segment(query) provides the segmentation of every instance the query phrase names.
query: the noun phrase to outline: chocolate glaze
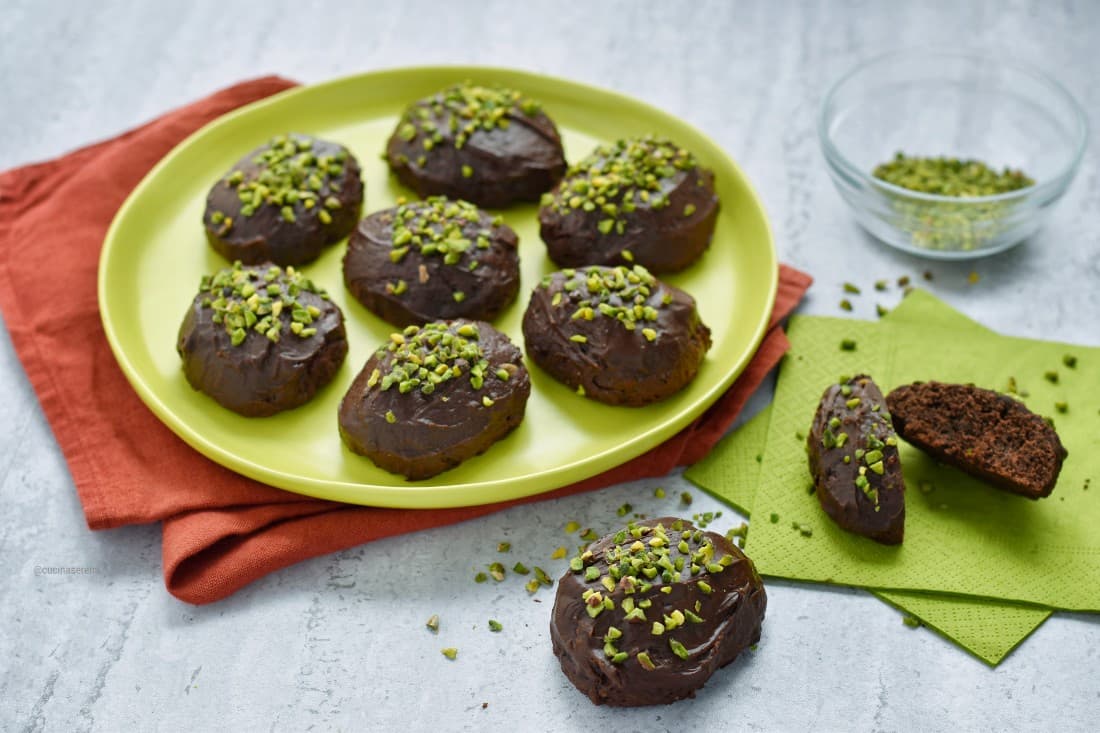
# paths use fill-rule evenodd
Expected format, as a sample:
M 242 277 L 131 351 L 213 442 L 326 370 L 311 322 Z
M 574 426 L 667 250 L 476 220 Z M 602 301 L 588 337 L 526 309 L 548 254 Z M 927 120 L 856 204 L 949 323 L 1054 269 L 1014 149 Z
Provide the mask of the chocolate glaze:
M 242 344 L 233 346 L 224 325 L 213 322 L 214 310 L 201 303 L 207 294 L 201 293 L 195 297 L 182 322 L 177 339 L 177 350 L 183 362 L 184 374 L 193 388 L 207 394 L 224 407 L 247 417 L 263 417 L 300 406 L 308 401 L 331 380 L 345 359 L 348 347 L 342 313 L 336 304 L 314 293 L 302 291 L 298 296 L 299 303 L 320 309 L 321 315 L 311 324 L 318 332 L 305 339 L 292 334 L 289 329 L 291 318 L 289 308 L 281 316 L 283 337 L 276 344 L 260 333 L 250 331 Z M 262 278 L 267 266 L 245 268 L 256 275 L 252 282 L 266 286 Z
M 242 203 L 235 188 L 226 182 L 234 170 L 243 171 L 246 181 L 254 179 L 263 168 L 253 160 L 269 146 L 263 145 L 250 152 L 234 165 L 210 190 L 203 218 L 207 239 L 211 246 L 229 261 L 239 260 L 246 264 L 274 263 L 282 266 L 303 264 L 316 259 L 326 246 L 341 240 L 353 230 L 361 212 L 363 200 L 363 186 L 357 161 L 349 153 L 336 191 L 327 180 L 318 193 L 322 201 L 331 195 L 341 202 L 340 208 L 329 211 L 331 222 L 325 225 L 318 217 L 320 206 L 307 210 L 302 202 L 294 204 L 295 222 L 289 222 L 282 217 L 280 207 L 272 204 L 261 205 L 248 217 L 241 215 Z M 313 140 L 313 150 L 318 156 L 333 155 L 345 149 L 342 145 L 295 134 L 295 138 Z M 212 220 L 217 210 L 233 218 L 233 226 L 227 230 Z
M 365 218 L 351 236 L 343 263 L 345 284 L 354 297 L 368 309 L 391 324 L 402 326 L 430 321 L 463 318 L 492 321 L 513 301 L 518 293 L 520 275 L 516 233 L 505 224 L 494 224 L 491 216 L 482 211 L 478 222 L 466 222 L 463 227 L 463 235 L 472 241 L 482 232 L 488 232 L 489 249 L 470 247 L 456 264 L 445 264 L 441 254 L 425 255 L 414 245 L 399 262 L 392 262 L 393 242 L 392 224 L 396 207 L 377 212 Z M 394 284 L 400 281 L 407 283 L 407 290 L 399 294 L 394 291 Z M 453 298 L 454 292 L 462 292 L 465 297 L 460 303 Z M 469 268 L 473 261 L 478 264 L 472 272 Z
M 466 200 L 487 208 L 499 208 L 523 201 L 536 201 L 560 179 L 566 168 L 561 140 L 553 121 L 541 111 L 529 115 L 516 106 L 506 115 L 510 123 L 506 128 L 479 129 L 459 148 L 455 146 L 455 133 L 450 129 L 452 113 L 448 108 L 432 107 L 436 95 L 416 102 L 407 110 L 400 124 L 412 123 L 419 132 L 412 140 L 403 140 L 396 129 L 388 141 L 386 155 L 391 169 L 401 182 L 422 197 L 437 195 Z M 423 148 L 425 120 L 435 125 L 443 137 L 427 151 Z M 463 176 L 463 166 L 468 166 L 473 173 L 469 177 Z M 416 114 L 418 110 L 427 110 L 427 119 Z
M 632 332 L 616 319 L 597 313 L 592 320 L 572 317 L 581 304 L 594 298 L 585 283 L 570 292 L 563 289 L 569 277 L 559 270 L 533 290 L 522 324 L 527 353 L 535 363 L 556 379 L 572 388 L 583 387 L 585 396 L 612 405 L 641 406 L 668 398 L 694 379 L 711 343 L 709 330 L 701 321 L 693 298 L 683 291 L 658 280 L 643 304 L 657 308 L 658 317 L 655 323 L 639 322 Z M 644 327 L 652 327 L 658 336 L 650 342 L 643 334 Z M 586 337 L 587 343 L 575 343 L 570 337 L 576 334 Z M 611 305 L 620 306 L 626 304 L 616 295 L 611 298 Z M 558 306 L 553 306 L 553 300 L 559 292 L 562 296 Z M 585 268 L 577 273 L 588 273 L 593 268 Z M 601 273 L 610 268 L 594 268 Z
M 703 531 L 701 540 L 714 543 L 714 563 L 728 555 L 733 561 L 720 572 L 707 572 L 691 575 L 689 558 L 683 571 L 675 574 L 670 583 L 657 575 L 648 591 L 639 585 L 628 595 L 626 583 L 620 579 L 611 593 L 598 581 L 587 581 L 584 573 L 567 570 L 559 581 L 550 628 L 553 649 L 567 678 L 596 704 L 631 706 L 665 704 L 694 695 L 716 670 L 730 663 L 744 650 L 759 640 L 767 601 L 765 590 L 751 560 L 723 536 Z M 607 551 L 617 546 L 629 547 L 636 539 L 628 531 L 620 544 L 612 533 L 589 546 L 592 556 L 584 565 L 598 568 L 602 575 L 608 575 Z M 652 634 L 652 624 L 677 611 L 696 610 L 702 622 L 689 621 L 660 635 Z M 696 530 L 689 521 L 666 517 L 637 523 L 636 527 L 664 526 L 673 540 L 669 558 L 679 557 L 675 546 L 681 534 L 668 529 L 679 521 L 684 531 Z M 591 618 L 582 594 L 592 588 L 613 602 L 614 608 Z M 616 664 L 605 654 L 604 641 L 612 625 L 622 633 L 615 641 L 617 650 L 628 656 Z M 648 600 L 651 605 L 644 609 L 644 619 L 626 620 L 622 602 L 628 598 L 636 604 Z M 670 649 L 670 638 L 682 643 L 689 656 L 683 660 Z M 648 669 L 637 659 L 638 652 L 647 653 L 654 669 Z M 709 594 L 699 589 L 698 582 L 703 579 L 712 589 Z M 700 543 L 690 543 L 690 551 L 699 550 Z M 671 587 L 671 593 L 661 592 L 660 587 Z M 646 543 L 651 535 L 641 536 Z
M 807 442 L 810 469 L 821 507 L 841 528 L 888 545 L 899 544 L 903 541 L 905 511 L 904 498 L 905 490 L 896 438 L 882 393 L 868 375 L 856 375 L 843 384 L 851 389 L 846 395 L 840 383 L 826 389 L 814 418 Z M 870 469 L 864 457 L 871 450 L 881 450 L 883 474 Z M 857 484 L 861 469 L 869 484 L 866 491 Z M 835 438 L 842 433 L 847 436 L 838 447 Z M 839 420 L 839 426 L 831 429 L 830 420 Z M 854 407 L 848 407 L 848 400 L 860 400 Z
M 1064 461 L 1068 454 L 1055 431 L 1043 418 L 1027 409 L 1021 402 L 1005 395 L 971 385 L 947 384 L 933 381 L 902 386 L 892 391 L 886 398 L 896 431 L 907 441 L 941 462 L 951 465 L 996 487 L 1034 499 L 1049 496 L 1056 484 Z
M 367 385 L 375 368 L 387 374 L 392 363 L 392 354 L 384 345 L 370 357 L 341 402 L 338 417 L 341 438 L 352 452 L 369 457 L 379 467 L 414 480 L 429 478 L 483 452 L 518 426 L 522 420 L 530 390 L 530 380 L 520 352 L 505 335 L 485 322 L 457 320 L 448 323 L 452 332 L 469 322 L 476 326 L 480 335 L 478 342 L 489 365 L 489 374 L 502 367 L 513 372 L 506 381 L 488 375 L 480 389 L 473 389 L 468 376 L 449 380 L 427 396 L 417 389 L 402 394 L 395 386 L 385 391 Z M 464 374 L 469 375 L 470 364 L 459 361 Z M 485 396 L 494 401 L 490 408 L 482 404 Z M 386 412 L 393 412 L 394 422 L 387 421 Z
M 657 274 L 683 270 L 700 258 L 710 244 L 719 211 L 719 201 L 715 192 L 713 172 L 699 166 L 686 170 L 677 170 L 674 176 L 661 181 L 661 193 L 668 197 L 670 204 L 657 210 L 640 201 L 633 212 L 623 214 L 626 224 L 624 233 L 600 233 L 599 222 L 607 217 L 600 209 L 587 212 L 579 208 L 559 212 L 549 205 L 542 206 L 539 212 L 540 234 L 547 247 L 549 257 L 560 267 L 579 267 L 587 265 L 616 265 L 628 263 L 622 252 L 627 249 L 633 257 L 628 261 L 641 264 Z M 553 193 L 558 200 L 569 199 L 572 182 L 583 175 L 565 177 Z M 684 216 L 685 206 L 696 207 L 691 216 Z

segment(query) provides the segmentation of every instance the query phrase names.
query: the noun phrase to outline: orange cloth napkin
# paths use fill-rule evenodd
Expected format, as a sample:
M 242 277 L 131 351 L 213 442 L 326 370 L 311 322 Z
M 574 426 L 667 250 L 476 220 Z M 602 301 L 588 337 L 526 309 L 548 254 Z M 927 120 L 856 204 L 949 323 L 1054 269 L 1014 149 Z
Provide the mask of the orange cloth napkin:
M 97 265 L 104 235 L 122 201 L 158 160 L 193 131 L 230 110 L 294 86 L 293 82 L 273 76 L 238 84 L 114 138 L 50 161 L 0 173 L 0 310 L 15 347 L 68 464 L 90 529 L 103 529 L 138 523 L 163 521 L 163 566 L 167 590 L 184 601 L 199 604 L 222 599 L 254 580 L 300 560 L 385 537 L 474 518 L 520 503 L 568 495 L 628 480 L 661 475 L 702 458 L 730 426 L 746 400 L 789 346 L 777 323 L 795 307 L 810 284 L 810 277 L 783 266 L 772 326 L 753 361 L 726 394 L 709 411 L 672 439 L 628 463 L 582 482 L 529 499 L 469 508 L 413 511 L 358 507 L 303 497 L 249 480 L 201 456 L 168 430 L 138 399 L 116 364 L 102 331 L 96 293 Z

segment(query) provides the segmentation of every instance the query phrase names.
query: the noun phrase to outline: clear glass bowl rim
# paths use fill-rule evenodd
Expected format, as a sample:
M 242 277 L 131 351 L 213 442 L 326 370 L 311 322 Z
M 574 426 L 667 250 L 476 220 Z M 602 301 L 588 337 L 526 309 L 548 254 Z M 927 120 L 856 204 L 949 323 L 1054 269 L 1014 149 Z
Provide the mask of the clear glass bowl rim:
M 839 77 L 830 87 L 821 104 L 818 122 L 818 133 L 827 160 L 864 184 L 911 199 L 933 203 L 983 204 L 1027 199 L 1052 192 L 1056 195 L 1074 175 L 1083 158 L 1089 136 L 1087 115 L 1077 99 L 1055 78 L 1038 68 L 1022 62 L 968 52 L 938 48 L 913 47 L 889 52 L 864 60 Z M 850 162 L 833 142 L 828 131 L 828 111 L 838 91 L 854 77 L 875 66 L 897 60 L 918 58 L 924 60 L 937 57 L 974 62 L 994 62 L 1034 78 L 1066 101 L 1074 116 L 1076 149 L 1067 164 L 1047 180 L 1025 188 L 1001 194 L 977 197 L 960 197 L 914 191 L 874 177 Z

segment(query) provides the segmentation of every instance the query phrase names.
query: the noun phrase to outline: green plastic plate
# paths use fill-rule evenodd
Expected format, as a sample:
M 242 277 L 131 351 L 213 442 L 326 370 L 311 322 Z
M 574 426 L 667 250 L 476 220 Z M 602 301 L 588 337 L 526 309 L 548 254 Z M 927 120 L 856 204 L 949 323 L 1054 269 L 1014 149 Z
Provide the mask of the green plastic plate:
M 761 204 L 745 176 L 714 142 L 686 123 L 638 101 L 614 93 L 540 75 L 496 68 L 438 67 L 374 72 L 290 90 L 223 116 L 182 142 L 149 173 L 120 209 L 108 233 L 100 260 L 98 291 L 104 327 L 115 357 L 141 399 L 176 434 L 207 457 L 243 475 L 300 494 L 365 505 L 418 508 L 476 505 L 532 495 L 590 477 L 641 454 L 676 433 L 711 405 L 742 371 L 765 332 L 777 286 L 777 263 L 771 233 Z M 394 205 L 398 195 L 412 196 L 388 175 L 379 155 L 404 106 L 449 84 L 466 79 L 516 88 L 540 101 L 561 130 L 568 160 L 578 160 L 599 143 L 652 132 L 671 137 L 715 171 L 722 208 L 712 246 L 699 263 L 667 280 L 696 296 L 704 322 L 712 329 L 714 344 L 693 384 L 669 400 L 644 408 L 608 407 L 580 397 L 530 364 L 533 389 L 521 427 L 483 454 L 428 481 L 410 482 L 384 471 L 344 448 L 337 431 L 337 405 L 357 372 L 393 329 L 351 299 L 343 286 L 341 266 L 345 243 L 339 243 L 302 270 L 330 293 L 346 315 L 350 353 L 334 381 L 305 406 L 270 418 L 246 419 L 224 409 L 186 383 L 175 347 L 177 329 L 203 275 L 227 265 L 206 243 L 200 219 L 208 189 L 237 159 L 274 135 L 290 131 L 307 133 L 346 144 L 363 166 L 367 213 Z M 528 204 L 502 212 L 520 237 L 522 284 L 518 300 L 495 324 L 521 345 L 520 321 L 532 287 L 554 268 L 538 235 L 536 207 Z

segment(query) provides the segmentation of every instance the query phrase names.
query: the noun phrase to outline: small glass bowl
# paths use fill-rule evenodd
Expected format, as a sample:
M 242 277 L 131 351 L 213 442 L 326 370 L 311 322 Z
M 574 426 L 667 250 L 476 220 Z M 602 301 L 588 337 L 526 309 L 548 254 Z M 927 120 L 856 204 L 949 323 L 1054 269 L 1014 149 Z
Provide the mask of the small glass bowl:
M 862 64 L 841 78 L 824 97 L 818 131 L 830 176 L 859 223 L 874 236 L 895 247 L 917 255 L 941 259 L 968 259 L 1006 250 L 1035 233 L 1076 175 L 1089 135 L 1083 109 L 1063 86 L 1042 72 L 1015 62 L 1001 61 L 951 51 L 911 50 L 886 54 Z M 899 150 L 909 156 L 975 158 L 998 170 L 1006 167 L 1021 170 L 1036 182 L 1033 186 L 1000 195 L 964 198 L 915 192 L 872 177 L 873 168 L 892 159 Z

